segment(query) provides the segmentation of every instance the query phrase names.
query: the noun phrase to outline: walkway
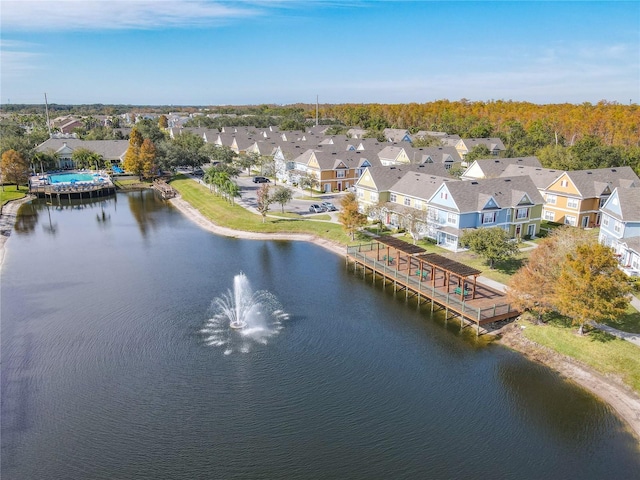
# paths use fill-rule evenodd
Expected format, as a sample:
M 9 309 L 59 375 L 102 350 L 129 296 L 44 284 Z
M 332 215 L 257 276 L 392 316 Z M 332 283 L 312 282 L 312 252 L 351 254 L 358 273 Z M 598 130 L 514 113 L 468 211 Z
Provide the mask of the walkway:
M 635 345 L 640 346 L 640 334 L 634 334 L 621 331 L 607 325 L 602 324 L 594 322 L 588 323 L 593 327 L 610 334 L 614 336 L 628 341 L 635 344 Z

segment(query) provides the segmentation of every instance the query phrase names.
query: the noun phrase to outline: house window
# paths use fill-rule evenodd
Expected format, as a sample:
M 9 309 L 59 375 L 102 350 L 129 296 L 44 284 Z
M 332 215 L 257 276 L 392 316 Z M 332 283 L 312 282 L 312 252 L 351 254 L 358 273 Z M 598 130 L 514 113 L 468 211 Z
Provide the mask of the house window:
M 411 199 L 406 197 L 404 199 L 404 205 L 407 206 L 411 206 Z
M 392 202 L 396 202 L 397 200 L 397 195 L 395 193 L 391 193 L 390 196 L 390 201 Z
M 566 180 L 562 180 L 561 182 L 561 186 L 563 187 L 567 187 L 568 185 L 568 180 L 564 179 Z
M 377 192 L 371 192 L 370 197 L 372 202 L 377 202 L 379 198 Z
M 337 178 L 345 178 L 345 171 L 343 170 L 339 170 L 336 172 Z
M 546 200 L 548 204 L 555 205 L 557 200 L 557 196 L 555 195 L 548 194 L 547 193 Z
M 544 219 L 548 221 L 554 221 L 555 215 L 556 214 L 552 211 L 550 211 L 546 210 L 544 213 Z
M 414 208 L 421 210 L 422 208 L 422 201 L 420 200 L 415 200 L 414 203 Z
M 517 208 L 516 218 L 519 219 L 525 219 L 528 217 L 528 213 L 529 209 L 527 208 L 519 208 L 518 210 Z
M 447 223 L 452 224 L 456 224 L 457 222 L 457 215 L 453 213 L 448 213 L 447 216 Z
M 568 198 L 567 201 L 567 206 L 568 208 L 577 209 L 578 207 L 578 200 L 574 198 Z
M 576 222 L 577 220 L 575 216 L 566 215 L 564 221 L 565 224 L 568 225 L 572 226 L 576 226 Z
M 444 200 L 448 199 L 448 193 L 444 192 L 441 192 L 441 196 L 440 194 L 441 199 L 446 199 Z
M 610 197 L 606 196 L 608 197 L 604 197 L 600 198 L 599 204 L 599 208 L 602 208 L 608 199 Z
M 619 233 L 622 231 L 623 223 L 616 220 L 615 223 L 614 228 L 614 232 Z
M 610 226 L 609 225 L 609 218 L 608 216 L 604 216 L 602 221 L 602 225 L 606 227 Z
M 359 189 L 358 188 L 357 193 L 358 198 L 364 198 L 364 191 Z M 371 200 L 373 201 L 374 195 L 378 195 L 377 194 L 371 193 L 370 196 L 371 196 Z
M 495 222 L 495 212 L 485 212 L 483 215 L 482 223 L 484 224 L 493 223 Z

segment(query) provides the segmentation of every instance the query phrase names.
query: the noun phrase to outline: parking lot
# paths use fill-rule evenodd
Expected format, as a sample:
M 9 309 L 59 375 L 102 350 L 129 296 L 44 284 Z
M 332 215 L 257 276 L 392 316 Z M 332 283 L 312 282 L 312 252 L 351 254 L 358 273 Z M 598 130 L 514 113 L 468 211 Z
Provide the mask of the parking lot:
M 287 185 L 285 185 L 293 191 L 293 199 L 284 206 L 285 213 L 295 213 L 308 218 L 321 217 L 329 215 L 332 219 L 329 221 L 338 223 L 338 215 L 341 199 L 345 192 L 337 193 L 318 194 L 314 192 L 312 199 L 309 191 Z M 235 179 L 240 189 L 240 194 L 241 198 L 236 200 L 238 204 L 257 213 L 257 191 L 265 183 L 258 183 L 254 182 L 255 175 L 248 175 L 244 173 Z M 332 204 L 336 210 L 326 209 L 311 213 L 310 208 L 313 204 L 321 206 L 323 202 Z M 280 203 L 271 204 L 269 213 L 276 215 L 282 211 Z M 179 170 L 179 172 L 191 176 L 194 180 L 203 183 L 202 177 L 194 176 L 190 170 Z M 268 183 L 272 188 L 281 184 L 275 183 L 272 178 Z

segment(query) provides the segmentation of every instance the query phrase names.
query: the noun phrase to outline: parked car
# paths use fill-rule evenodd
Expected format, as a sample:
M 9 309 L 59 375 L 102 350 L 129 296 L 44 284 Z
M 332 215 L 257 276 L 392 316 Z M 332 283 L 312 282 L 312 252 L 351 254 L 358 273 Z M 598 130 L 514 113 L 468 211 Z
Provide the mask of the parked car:
M 202 168 L 197 168 L 193 170 L 193 175 L 198 176 L 203 176 L 204 174 L 204 172 Z
M 256 176 L 253 178 L 253 182 L 256 183 L 270 183 L 270 180 L 267 178 L 263 176 Z
M 337 211 L 337 208 L 333 203 L 329 202 L 323 202 L 322 201 L 321 206 L 325 208 L 326 211 Z
M 322 206 L 318 204 L 313 204 L 309 207 L 309 211 L 313 213 L 320 213 L 325 211 L 325 208 Z

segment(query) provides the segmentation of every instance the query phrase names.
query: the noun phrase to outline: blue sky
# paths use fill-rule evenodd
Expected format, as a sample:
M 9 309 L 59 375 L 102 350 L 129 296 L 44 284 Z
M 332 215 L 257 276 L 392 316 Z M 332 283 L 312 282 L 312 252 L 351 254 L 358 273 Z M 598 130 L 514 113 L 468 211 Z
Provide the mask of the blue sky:
M 314 103 L 318 94 L 321 103 L 421 103 L 440 99 L 507 100 L 547 103 L 612 101 L 640 103 L 640 2 L 475 1 L 259 0 L 248 1 L 176 0 L 40 0 L 0 0 L 0 102 L 5 103 L 42 103 L 44 91 L 52 103 L 211 105 Z

